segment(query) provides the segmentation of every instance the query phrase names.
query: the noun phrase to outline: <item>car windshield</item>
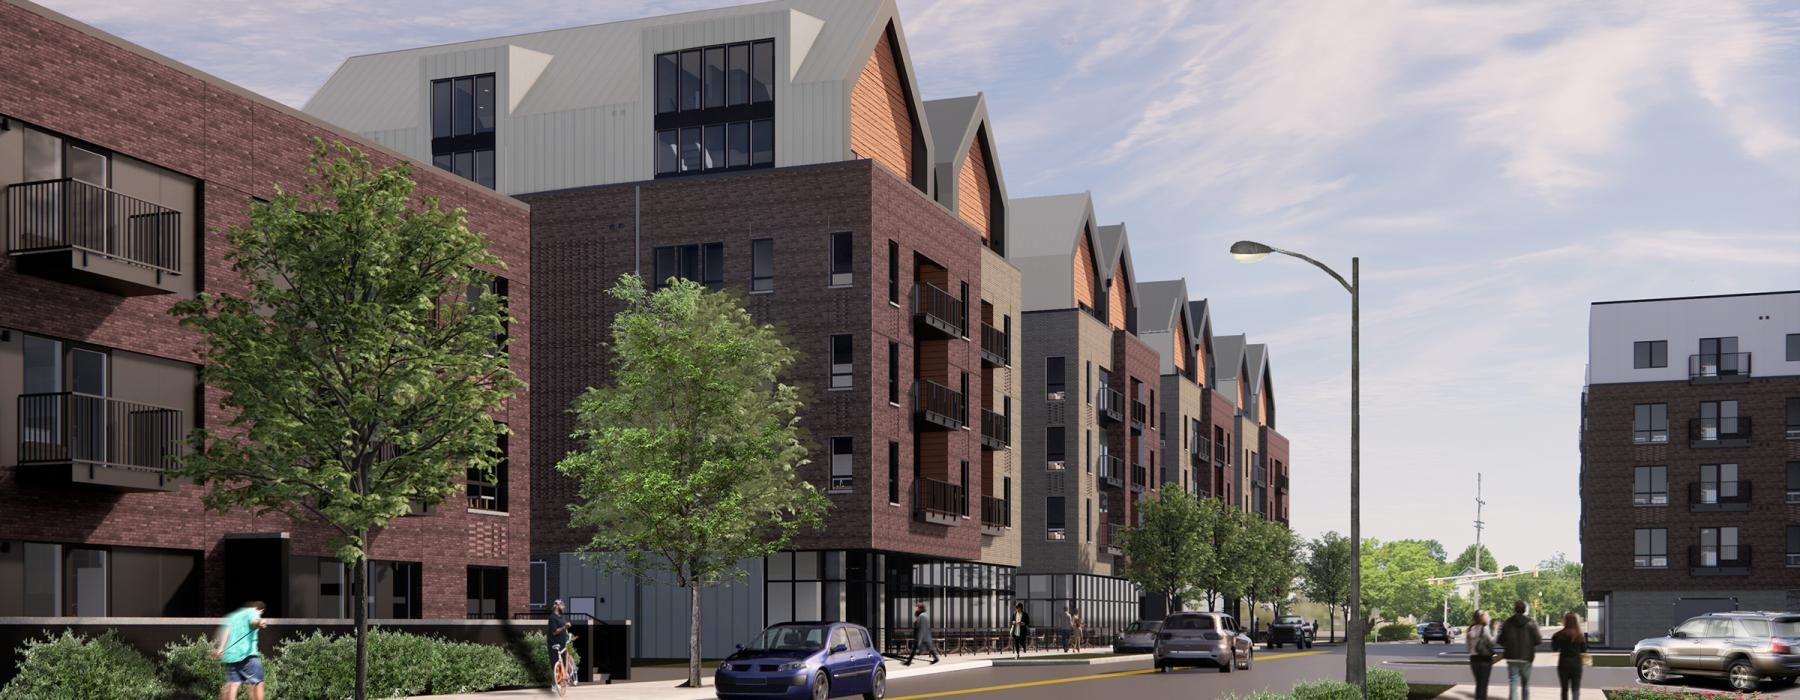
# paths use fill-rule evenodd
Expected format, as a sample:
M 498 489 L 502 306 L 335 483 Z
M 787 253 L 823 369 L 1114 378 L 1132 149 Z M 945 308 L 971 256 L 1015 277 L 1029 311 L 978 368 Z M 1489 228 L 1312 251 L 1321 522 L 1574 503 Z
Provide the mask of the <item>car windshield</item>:
M 769 627 L 750 644 L 745 647 L 745 651 L 817 651 L 822 649 L 829 630 L 829 625 L 813 625 L 785 624 Z
M 1161 622 L 1155 622 L 1140 621 L 1131 623 L 1125 630 L 1125 633 L 1154 632 L 1158 630 L 1161 626 Z
M 1278 617 L 1277 624 L 1292 625 L 1302 624 L 1305 622 L 1302 618 L 1295 616 L 1288 616 L 1279 618 Z
M 1169 618 L 1164 622 L 1165 629 L 1176 630 L 1209 630 L 1214 629 L 1214 621 L 1210 616 L 1192 615 L 1182 615 Z

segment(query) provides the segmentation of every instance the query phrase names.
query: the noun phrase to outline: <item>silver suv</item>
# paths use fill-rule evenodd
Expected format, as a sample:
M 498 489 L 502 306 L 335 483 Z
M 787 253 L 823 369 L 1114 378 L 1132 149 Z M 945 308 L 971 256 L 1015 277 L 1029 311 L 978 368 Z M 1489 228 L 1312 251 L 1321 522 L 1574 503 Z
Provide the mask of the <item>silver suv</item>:
M 1214 612 L 1182 612 L 1170 615 L 1163 622 L 1155 643 L 1154 652 L 1155 667 L 1160 673 L 1177 666 L 1215 666 L 1224 674 L 1236 669 L 1250 670 L 1253 661 L 1254 647 L 1251 637 L 1240 629 L 1237 622 L 1231 615 Z
M 1664 637 L 1642 640 L 1635 646 L 1632 659 L 1640 680 L 1649 683 L 1662 683 L 1674 675 L 1724 678 L 1736 691 L 1755 691 L 1765 678 L 1790 686 L 1800 675 L 1800 614 L 1763 612 L 1729 612 L 1707 614 L 1687 620 Z

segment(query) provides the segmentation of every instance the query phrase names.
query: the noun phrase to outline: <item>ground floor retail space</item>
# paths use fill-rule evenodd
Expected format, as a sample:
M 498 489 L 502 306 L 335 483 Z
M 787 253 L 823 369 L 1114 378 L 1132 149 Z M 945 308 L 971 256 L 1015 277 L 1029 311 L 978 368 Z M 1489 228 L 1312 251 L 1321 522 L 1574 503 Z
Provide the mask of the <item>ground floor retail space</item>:
M 1587 627 L 1591 634 L 1599 635 L 1607 647 L 1630 648 L 1640 640 L 1666 635 L 1670 630 L 1691 617 L 1713 612 L 1738 611 L 1800 611 L 1800 589 L 1782 590 L 1687 589 L 1676 590 L 1589 592 Z

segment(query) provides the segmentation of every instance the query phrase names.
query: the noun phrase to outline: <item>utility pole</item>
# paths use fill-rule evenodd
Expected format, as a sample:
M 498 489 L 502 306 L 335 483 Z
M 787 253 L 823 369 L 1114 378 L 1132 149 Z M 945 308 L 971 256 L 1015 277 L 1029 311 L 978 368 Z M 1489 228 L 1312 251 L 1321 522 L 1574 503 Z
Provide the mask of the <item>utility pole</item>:
M 1481 564 L 1484 550 L 1481 543 L 1482 535 L 1485 525 L 1482 519 L 1482 509 L 1486 502 L 1482 498 L 1482 475 L 1478 471 L 1478 490 L 1476 499 L 1477 507 L 1477 517 L 1474 522 L 1476 533 L 1476 545 L 1474 565 L 1474 574 L 1483 574 Z M 1481 610 L 1481 595 L 1479 579 L 1477 581 L 1474 589 L 1473 600 L 1473 605 L 1476 610 Z

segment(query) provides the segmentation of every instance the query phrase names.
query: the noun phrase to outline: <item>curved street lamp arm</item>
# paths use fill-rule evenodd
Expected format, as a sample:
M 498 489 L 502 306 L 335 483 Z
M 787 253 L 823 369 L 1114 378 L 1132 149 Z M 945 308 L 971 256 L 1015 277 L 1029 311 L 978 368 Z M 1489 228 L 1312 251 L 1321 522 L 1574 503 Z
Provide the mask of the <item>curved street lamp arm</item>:
M 1354 287 L 1332 268 L 1310 257 L 1303 254 L 1278 248 L 1269 247 L 1271 251 L 1297 258 L 1311 264 L 1325 272 L 1342 285 L 1348 292 L 1355 293 Z

